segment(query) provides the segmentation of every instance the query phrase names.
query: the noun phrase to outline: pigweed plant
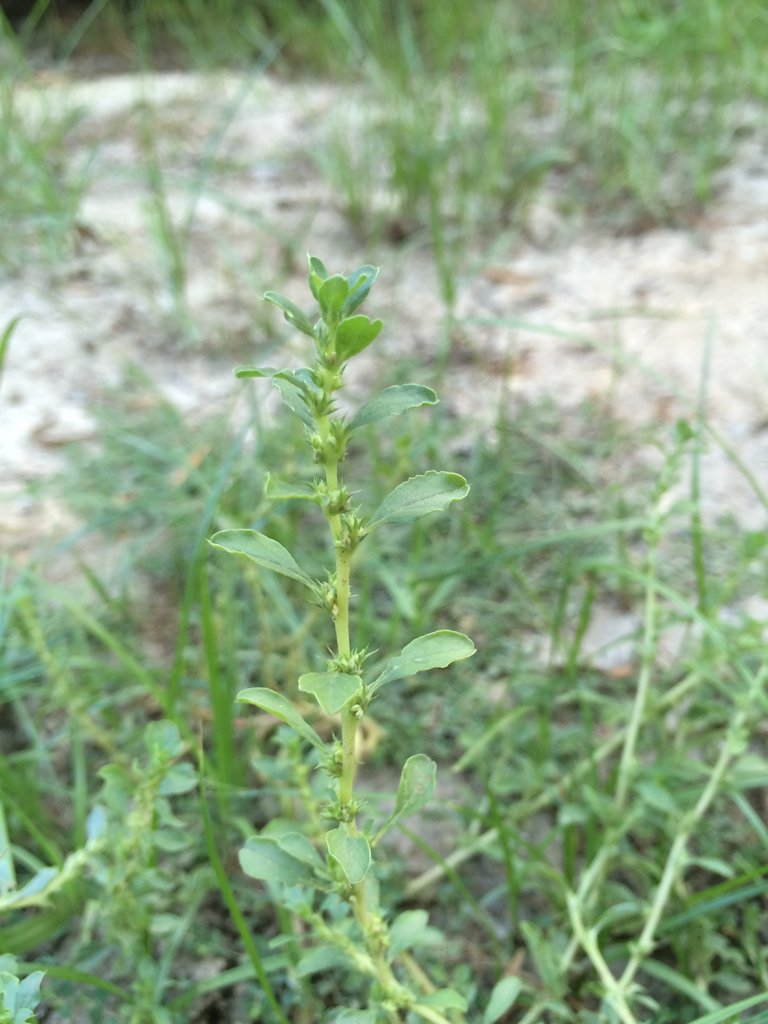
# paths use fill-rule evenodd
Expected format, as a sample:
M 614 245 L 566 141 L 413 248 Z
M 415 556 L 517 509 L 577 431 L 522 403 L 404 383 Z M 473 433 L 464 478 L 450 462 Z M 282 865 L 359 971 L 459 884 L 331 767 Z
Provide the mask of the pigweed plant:
M 353 646 L 350 628 L 351 571 L 354 555 L 366 537 L 384 526 L 407 524 L 467 496 L 468 482 L 457 473 L 429 471 L 397 485 L 373 513 L 363 513 L 338 473 L 349 442 L 362 427 L 438 402 L 433 390 L 415 383 L 389 387 L 365 402 L 350 421 L 336 414 L 335 394 L 342 388 L 346 364 L 378 338 L 383 322 L 356 313 L 377 277 L 377 269 L 366 265 L 348 276 L 329 275 L 320 259 L 310 257 L 309 284 L 322 316 L 315 324 L 290 300 L 269 291 L 264 298 L 281 308 L 288 323 L 315 341 L 315 364 L 297 370 L 247 367 L 236 369 L 237 377 L 271 377 L 288 409 L 306 425 L 306 438 L 322 476 L 310 482 L 288 484 L 268 477 L 266 494 L 276 500 L 298 499 L 317 504 L 328 522 L 336 565 L 324 581 L 313 580 L 282 544 L 254 530 L 225 530 L 214 535 L 212 544 L 302 583 L 332 619 L 337 648 L 322 670 L 301 675 L 298 690 L 313 696 L 326 716 L 340 718 L 340 737 L 327 744 L 285 696 L 267 687 L 242 690 L 237 700 L 254 705 L 288 725 L 317 754 L 307 760 L 329 776 L 328 800 L 318 801 L 307 784 L 301 789 L 306 811 L 305 830 L 265 834 L 250 838 L 238 856 L 247 875 L 283 887 L 278 900 L 309 923 L 318 942 L 318 964 L 330 954 L 371 979 L 368 1010 L 349 1010 L 356 1021 L 402 1020 L 401 1011 L 411 1011 L 434 1024 L 448 1024 L 442 1009 L 462 1011 L 466 1005 L 458 992 L 436 988 L 407 953 L 426 928 L 426 913 L 407 911 L 389 925 L 382 915 L 371 858 L 383 836 L 399 820 L 421 811 L 434 792 L 436 764 L 424 754 L 411 755 L 403 766 L 394 808 L 383 823 L 370 819 L 358 824 L 363 802 L 355 795 L 356 743 L 359 726 L 373 700 L 392 681 L 469 658 L 476 650 L 467 635 L 444 629 L 414 639 L 374 677 L 365 668 L 370 651 Z

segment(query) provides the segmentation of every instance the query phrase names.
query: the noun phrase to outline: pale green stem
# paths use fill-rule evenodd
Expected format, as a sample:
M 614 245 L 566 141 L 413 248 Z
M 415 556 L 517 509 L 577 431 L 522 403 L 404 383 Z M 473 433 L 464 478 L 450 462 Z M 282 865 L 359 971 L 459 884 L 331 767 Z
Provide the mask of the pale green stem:
M 411 1007 L 412 1011 L 433 1024 L 452 1024 L 447 1018 L 434 1009 L 416 1004 Z
M 626 991 L 642 961 L 653 949 L 655 933 L 663 913 L 682 861 L 685 856 L 687 843 L 695 826 L 708 810 L 733 759 L 742 749 L 744 728 L 752 705 L 763 687 L 768 676 L 768 660 L 754 678 L 745 702 L 745 707 L 734 717 L 714 768 L 707 784 L 692 812 L 684 820 L 683 826 L 673 842 L 648 918 L 634 952 L 620 980 L 620 990 Z
M 407 951 L 401 951 L 396 957 L 400 964 L 405 967 L 412 979 L 424 994 L 430 994 L 436 991 L 436 986 L 425 972 Z M 464 1014 L 457 1009 L 454 1013 L 454 1024 L 464 1024 Z
M 352 801 L 356 763 L 356 739 L 358 720 L 354 713 L 347 711 L 342 711 L 342 771 L 339 781 L 339 798 L 342 806 L 346 806 Z M 354 823 L 350 821 L 350 834 L 353 834 Z
M 339 515 L 329 515 L 328 520 L 336 554 L 336 599 L 333 613 L 338 655 L 349 655 L 351 650 L 349 631 L 350 577 L 350 552 L 343 547 L 343 532 Z M 342 770 L 339 779 L 339 802 L 345 808 L 353 800 L 356 765 L 356 742 L 358 719 L 355 713 L 343 710 L 342 715 Z M 368 916 L 364 881 L 353 886 L 352 906 L 374 959 L 379 980 L 385 989 L 393 990 L 397 984 L 380 948 L 372 948 L 368 938 Z M 329 492 L 338 490 L 338 462 L 326 462 L 326 479 Z M 329 437 L 328 416 L 318 420 L 319 432 L 324 441 Z M 351 820 L 346 824 L 350 836 L 356 836 L 358 832 L 355 821 Z M 399 1014 L 394 1013 L 391 1020 L 400 1022 Z
M 577 894 L 572 893 L 567 896 L 568 909 L 576 941 L 588 955 L 624 1024 L 636 1024 L 636 1019 L 626 1001 L 626 993 L 643 961 L 653 949 L 655 935 L 686 852 L 687 843 L 698 821 L 704 816 L 715 797 L 731 762 L 743 745 L 743 733 L 749 712 L 768 675 L 768 660 L 754 678 L 745 702 L 745 708 L 737 713 L 732 722 L 710 779 L 691 813 L 686 818 L 671 847 L 660 882 L 642 932 L 631 957 L 620 979 L 615 979 L 602 955 L 595 934 L 584 926 L 581 909 L 612 851 L 609 846 L 603 849 L 583 877 Z M 561 959 L 561 970 L 567 970 L 577 949 L 572 940 Z
M 618 810 L 623 809 L 632 780 L 635 766 L 635 754 L 639 732 L 644 718 L 650 682 L 656 655 L 656 589 L 655 585 L 657 540 L 651 541 L 648 559 L 647 583 L 644 620 L 644 638 L 641 670 L 631 717 L 627 730 L 620 765 L 615 801 Z
M 343 533 L 340 515 L 328 515 L 328 520 L 336 555 L 336 598 L 333 613 L 338 655 L 350 655 L 349 621 L 351 554 L 343 545 Z M 353 885 L 351 903 L 374 961 L 379 981 L 384 989 L 394 993 L 400 990 L 405 992 L 396 980 L 380 946 L 370 941 L 368 928 L 369 922 L 364 881 Z M 342 710 L 342 770 L 339 779 L 339 801 L 342 806 L 347 807 L 353 799 L 356 764 L 356 742 L 358 718 L 353 712 Z M 446 1017 L 429 1007 L 414 1006 L 412 1010 L 433 1024 L 452 1024 Z M 330 461 L 325 464 L 327 488 L 329 492 L 338 490 L 338 462 Z M 326 442 L 330 432 L 328 415 L 318 418 L 318 427 L 321 438 Z M 346 824 L 351 837 L 359 834 L 355 821 L 351 820 Z M 399 1013 L 393 1011 L 387 1014 L 393 1024 L 401 1022 Z M 411 965 L 420 973 L 433 991 L 435 987 L 412 960 Z M 336 331 L 332 329 L 329 350 L 333 351 Z
M 511 822 L 534 815 L 562 797 L 562 792 L 567 789 L 618 749 L 624 741 L 628 730 L 624 727 L 598 747 L 594 754 L 584 759 L 573 769 L 541 792 L 539 796 L 529 804 L 521 803 L 514 805 L 507 818 Z M 701 677 L 698 672 L 691 672 L 655 703 L 649 704 L 648 713 L 659 714 L 674 706 L 699 684 Z M 498 830 L 494 828 L 477 837 L 472 843 L 453 852 L 445 858 L 445 864 L 455 869 L 498 839 Z M 413 880 L 406 887 L 404 897 L 409 900 L 440 879 L 445 874 L 443 865 L 435 865 Z
M 608 994 L 612 997 L 616 1009 L 623 1024 L 638 1024 L 636 1019 L 625 999 L 619 984 L 612 974 L 603 956 L 594 933 L 586 929 L 581 916 L 579 901 L 575 894 L 569 893 L 567 897 L 567 905 L 572 926 L 580 944 L 587 954 L 599 976 Z
M 350 651 L 349 626 L 350 580 L 350 552 L 337 547 L 336 552 L 336 613 L 334 618 L 339 655 L 348 655 Z
M 615 993 L 619 987 L 606 964 L 603 972 L 592 951 L 597 949 L 597 956 L 602 960 L 599 946 L 591 933 L 587 932 L 583 925 L 582 908 L 586 904 L 590 891 L 603 874 L 609 859 L 615 851 L 613 844 L 602 848 L 583 876 L 577 892 L 568 895 L 568 909 L 574 929 L 574 933 L 560 960 L 560 970 L 564 974 L 568 971 L 579 946 L 583 947 L 606 984 L 605 979 L 610 976 L 610 990 Z
M 533 1004 L 529 1010 L 520 1021 L 519 1024 L 535 1024 L 540 1018 L 547 1005 L 548 1000 L 539 1000 Z
M 590 891 L 604 872 L 608 861 L 615 851 L 613 844 L 609 844 L 603 847 L 583 875 L 574 898 L 580 907 L 586 907 Z M 560 969 L 563 974 L 567 972 L 579 947 L 579 938 L 573 935 L 561 957 L 560 964 Z
M 424 994 L 430 994 L 436 990 L 436 987 L 428 976 L 413 958 L 409 952 L 403 950 L 397 954 L 398 961 L 404 966 L 411 977 Z

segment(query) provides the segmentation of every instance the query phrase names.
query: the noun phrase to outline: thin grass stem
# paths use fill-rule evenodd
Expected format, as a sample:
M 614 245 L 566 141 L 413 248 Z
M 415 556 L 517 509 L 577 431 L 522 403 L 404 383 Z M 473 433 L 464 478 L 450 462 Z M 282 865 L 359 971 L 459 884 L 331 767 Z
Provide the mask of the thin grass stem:
M 277 1001 L 266 973 L 262 961 L 228 880 L 216 847 L 212 824 L 205 797 L 204 786 L 204 771 L 203 762 L 201 757 L 200 802 L 205 834 L 207 852 L 223 897 L 251 961 L 257 978 L 271 1007 L 282 1024 L 291 1024 Z
M 654 535 L 649 542 L 644 618 L 644 634 L 642 659 L 636 694 L 622 752 L 615 798 L 615 807 L 620 811 L 624 807 L 635 769 L 635 752 L 640 729 L 644 718 L 656 653 L 656 560 L 658 540 Z

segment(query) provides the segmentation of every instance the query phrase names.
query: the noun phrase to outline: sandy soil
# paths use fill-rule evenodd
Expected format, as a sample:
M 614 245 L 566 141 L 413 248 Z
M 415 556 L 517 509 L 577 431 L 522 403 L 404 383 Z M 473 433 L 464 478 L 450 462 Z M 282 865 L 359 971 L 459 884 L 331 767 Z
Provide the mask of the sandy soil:
M 373 261 L 384 267 L 368 311 L 386 317 L 381 352 L 362 363 L 349 392 L 377 377 L 382 353 L 394 360 L 415 353 L 428 362 L 438 349 L 443 313 L 430 248 L 416 243 L 366 250 L 356 239 L 312 159 L 333 124 L 341 97 L 331 85 L 288 85 L 275 80 L 169 74 L 146 80 L 125 76 L 78 82 L 48 74 L 16 97 L 28 123 L 76 107 L 81 115 L 69 142 L 73 167 L 89 166 L 89 181 L 70 258 L 53 268 L 33 264 L 0 282 L 0 325 L 25 314 L 13 338 L 0 394 L 0 528 L 2 548 L 19 551 L 72 525 L 60 506 L 28 496 L 28 484 L 63 467 L 62 445 L 95 436 L 88 404 L 119 383 L 127 363 L 139 365 L 159 389 L 193 418 L 235 399 L 244 386 L 231 377 L 232 362 L 265 358 L 278 323 L 258 300 L 263 288 L 276 287 L 299 300 L 306 294 L 304 252 L 317 252 L 333 270 Z M 616 237 L 564 221 L 546 191 L 529 211 L 525 231 L 497 241 L 460 282 L 456 314 L 463 321 L 445 400 L 484 429 L 491 429 L 497 400 L 515 404 L 551 395 L 567 414 L 588 398 L 603 404 L 641 434 L 645 424 L 671 422 L 694 411 L 706 348 L 710 348 L 705 410 L 712 426 L 768 491 L 768 159 L 760 143 L 749 139 L 722 176 L 718 198 L 692 230 L 655 230 L 633 237 Z M 166 282 L 162 247 L 156 243 L 144 127 L 153 124 L 169 207 L 178 224 L 189 218 L 187 300 L 198 333 L 180 331 Z M 713 439 L 703 467 L 704 509 L 708 522 L 729 511 L 748 529 L 766 528 L 767 511 L 728 454 Z M 631 478 L 633 463 L 605 467 L 615 481 Z M 289 354 L 294 340 L 283 335 Z

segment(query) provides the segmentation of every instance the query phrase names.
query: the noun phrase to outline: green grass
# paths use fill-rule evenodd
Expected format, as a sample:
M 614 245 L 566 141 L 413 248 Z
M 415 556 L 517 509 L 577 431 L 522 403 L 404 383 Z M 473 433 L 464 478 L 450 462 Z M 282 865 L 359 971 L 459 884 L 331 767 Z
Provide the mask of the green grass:
M 705 618 L 696 609 L 696 580 L 685 506 L 664 525 L 655 617 L 658 634 L 688 621 L 690 638 L 682 661 L 653 674 L 647 717 L 638 738 L 642 768 L 624 813 L 612 809 L 619 748 L 637 676 L 615 678 L 589 668 L 578 650 L 595 602 L 641 608 L 648 582 L 641 555 L 648 483 L 638 479 L 617 522 L 616 497 L 585 482 L 614 447 L 629 443 L 610 423 L 587 416 L 578 430 L 559 437 L 556 412 L 544 406 L 509 424 L 500 419 L 495 441 L 474 440 L 459 467 L 474 483 L 465 511 L 414 528 L 408 549 L 387 538 L 366 551 L 359 567 L 358 629 L 374 650 L 424 628 L 467 628 L 479 644 L 473 672 L 448 671 L 438 684 L 393 683 L 392 699 L 372 711 L 382 734 L 370 764 L 397 763 L 418 744 L 444 767 L 459 761 L 464 797 L 440 807 L 456 852 L 431 917 L 446 932 L 445 952 L 424 951 L 434 977 L 464 992 L 478 1014 L 498 968 L 517 953 L 567 1019 L 599 1021 L 589 966 L 571 953 L 566 974 L 557 965 L 568 947 L 567 891 L 602 850 L 609 859 L 588 903 L 592 921 L 608 913 L 600 944 L 607 963 L 622 964 L 681 819 L 697 799 L 746 682 L 765 656 L 757 625 L 719 623 L 717 608 L 767 581 L 766 537 L 725 530 L 704 533 L 702 551 L 711 605 Z M 93 976 L 132 993 L 121 1020 L 154 1020 L 164 1004 L 174 1021 L 189 1021 L 190 966 L 201 956 L 222 957 L 220 996 L 233 1014 L 255 999 L 265 1020 L 273 1019 L 244 970 L 204 848 L 214 837 L 236 899 L 281 1008 L 294 1021 L 301 998 L 295 959 L 267 942 L 289 925 L 232 870 L 231 849 L 238 836 L 296 812 L 298 749 L 280 732 L 265 736 L 236 724 L 229 701 L 235 688 L 266 680 L 293 694 L 297 676 L 315 665 L 325 643 L 321 620 L 268 573 L 244 574 L 214 557 L 201 577 L 197 553 L 200 527 L 257 525 L 309 556 L 319 539 L 298 506 L 269 515 L 259 496 L 260 466 L 273 465 L 293 446 L 281 431 L 261 429 L 258 448 L 247 452 L 213 420 L 190 437 L 177 413 L 161 400 L 137 402 L 129 389 L 104 421 L 101 449 L 75 449 L 63 483 L 74 507 L 98 529 L 76 541 L 93 593 L 87 614 L 28 579 L 12 616 L 3 655 L 6 705 L 25 725 L 27 740 L 4 758 L 4 805 L 21 881 L 37 863 L 60 863 L 82 842 L 84 816 L 95 801 L 104 804 L 117 848 L 97 854 L 101 872 L 85 886 L 76 879 L 35 919 L 19 911 L 4 920 L 3 941 L 19 954 Z M 768 774 L 758 743 L 731 773 L 691 844 L 690 863 L 659 924 L 659 945 L 638 978 L 661 1008 L 654 1019 L 692 1021 L 704 1011 L 760 991 L 766 983 L 761 893 L 768 837 L 754 801 Z M 146 784 L 142 737 L 147 717 L 165 713 L 186 724 L 193 761 L 200 729 L 210 753 L 207 788 L 212 820 L 205 839 L 194 795 L 173 797 L 159 825 L 175 835 L 154 852 L 118 829 L 119 792 Z M 403 475 L 439 461 L 459 425 L 435 416 L 406 424 L 400 433 L 358 455 L 374 467 L 363 488 L 374 498 Z M 64 1012 L 87 1007 L 94 1019 L 114 1019 L 119 1003 L 72 972 L 69 986 L 55 972 L 50 983 Z M 356 997 L 353 978 L 337 970 L 313 977 L 315 1014 Z M 407 863 L 393 851 L 380 879 L 386 906 L 400 903 Z M 84 912 L 90 923 L 62 962 L 58 936 Z M 130 784 L 111 774 L 104 791 L 95 770 L 114 759 L 132 767 Z M 122 550 L 113 572 L 97 572 L 92 544 Z M 141 949 L 163 953 L 171 988 L 141 963 Z M 535 986 L 520 997 L 529 1020 L 548 1018 Z M 542 660 L 530 638 L 551 635 L 558 657 Z M 474 845 L 489 862 L 479 873 L 464 856 Z M 459 968 L 471 952 L 479 966 L 470 977 Z M 538 436 L 561 449 L 561 457 L 543 454 Z M 130 883 L 105 882 L 123 863 Z M 759 704 L 746 719 L 751 729 L 760 721 Z M 212 447 L 196 467 L 200 445 Z
M 77 115 L 53 116 L 42 111 L 30 121 L 30 115 L 20 109 L 17 98 L 18 80 L 4 72 L 0 77 L 0 204 L 3 210 L 3 237 L 0 246 L 0 266 L 7 271 L 17 271 L 23 266 L 27 252 L 34 252 L 37 259 L 53 265 L 72 253 L 76 240 L 76 216 L 86 186 L 87 168 L 73 167 L 69 157 L 68 139 L 77 122 Z
M 369 433 L 350 454 L 371 501 L 409 474 L 450 461 L 473 485 L 461 511 L 368 543 L 356 571 L 358 636 L 375 654 L 428 629 L 457 628 L 474 636 L 479 655 L 435 680 L 400 680 L 371 713 L 379 732 L 367 756 L 368 770 L 382 772 L 423 748 L 456 784 L 423 824 L 410 823 L 414 844 L 388 848 L 379 880 L 384 908 L 394 912 L 426 902 L 445 940 L 415 953 L 437 982 L 463 992 L 478 1023 L 498 975 L 512 964 L 524 984 L 509 1021 L 614 1024 L 615 1014 L 602 1005 L 596 963 L 616 977 L 625 969 L 686 820 L 692 829 L 655 930 L 656 944 L 635 975 L 647 1000 L 637 1019 L 664 1024 L 727 1020 L 727 1007 L 763 1020 L 768 964 L 765 696 L 760 681 L 767 654 L 762 624 L 732 611 L 745 597 L 768 591 L 768 533 L 743 531 L 730 520 L 702 527 L 696 453 L 716 441 L 691 409 L 692 433 L 659 433 L 668 477 L 693 464 L 691 492 L 669 514 L 652 514 L 655 478 L 638 476 L 621 494 L 598 483 L 603 461 L 637 442 L 594 408 L 565 423 L 556 408 L 544 404 L 498 417 L 493 433 L 479 437 L 441 412 L 413 416 L 385 438 Z M 275 506 L 262 498 L 265 472 L 313 473 L 292 456 L 299 434 L 270 426 L 253 406 L 254 433 L 229 434 L 224 416 L 189 426 L 137 371 L 98 409 L 100 445 L 73 446 L 56 492 L 86 524 L 58 550 L 77 559 L 78 578 L 55 590 L 36 566 L 5 561 L 0 609 L 0 833 L 0 898 L 13 869 L 20 887 L 47 866 L 61 874 L 39 904 L 0 907 L 0 948 L 27 959 L 26 971 L 49 964 L 44 998 L 61 1019 L 176 1024 L 203 1020 L 333 1022 L 334 1009 L 361 998 L 360 980 L 340 966 L 305 976 L 307 947 L 289 907 L 241 876 L 234 853 L 241 840 L 273 822 L 297 819 L 301 787 L 320 787 L 292 736 L 232 704 L 237 689 L 273 685 L 297 700 L 297 676 L 315 669 L 329 642 L 322 618 L 288 582 L 208 554 L 205 538 L 218 529 L 258 526 L 319 570 L 322 536 L 297 501 Z M 580 208 L 621 229 L 689 222 L 713 195 L 713 175 L 759 118 L 748 105 L 765 100 L 768 17 L 763 3 L 691 2 L 385 3 L 381 0 L 196 5 L 154 0 L 139 19 L 113 3 L 91 5 L 82 19 L 65 21 L 51 8 L 21 41 L 35 51 L 76 58 L 110 45 L 195 68 L 271 60 L 281 75 L 328 75 L 346 91 L 333 132 L 313 156 L 361 237 L 432 247 L 448 311 L 469 254 L 524 223 L 527 205 L 543 190 L 565 221 Z M 73 173 L 67 120 L 26 124 L 14 99 L 26 72 L 17 55 L 3 77 L 0 194 L 4 216 L 0 255 L 11 272 L 27 260 L 61 263 L 71 248 L 85 178 Z M 183 319 L 190 226 L 221 138 L 213 132 L 180 225 L 167 221 L 167 181 L 149 118 L 145 140 L 156 231 L 178 317 Z M 612 674 L 589 663 L 583 641 L 600 607 L 637 615 L 635 659 Z M 724 749 L 732 753 L 703 812 L 692 818 Z M 681 653 L 669 662 L 655 661 L 658 642 L 678 637 Z M 176 724 L 184 747 L 156 734 L 160 719 Z M 461 373 L 446 344 L 437 376 Z M 580 927 L 595 934 L 589 953 L 572 938 Z M 434 870 L 411 871 L 416 845 Z M 255 334 L 266 350 L 271 333 L 260 323 Z M 201 806 L 193 772 L 204 767 Z
M 352 226 L 370 244 L 382 239 L 431 241 L 448 307 L 455 297 L 456 278 L 467 266 L 456 254 L 471 247 L 479 234 L 492 239 L 502 226 L 516 231 L 525 224 L 530 203 L 541 194 L 566 227 L 575 212 L 586 211 L 618 230 L 642 230 L 657 224 L 689 225 L 713 197 L 716 172 L 731 159 L 742 137 L 765 130 L 760 108 L 768 89 L 768 14 L 761 0 L 696 2 L 540 0 L 536 3 L 483 1 L 473 5 L 395 0 L 344 0 L 189 3 L 159 0 L 133 6 L 113 1 L 91 3 L 79 21 L 63 18 L 53 5 L 40 4 L 34 19 L 17 26 L 22 44 L 63 60 L 113 48 L 135 66 L 252 67 L 264 63 L 284 76 L 332 78 L 342 86 L 334 128 L 311 155 L 334 188 Z M 6 138 L 18 140 L 0 156 L 9 166 L 3 184 L 26 229 L 44 216 L 47 244 L 53 245 L 77 207 L 78 185 L 59 188 L 63 172 L 54 156 L 64 125 L 27 139 L 5 104 Z M 149 147 L 147 165 L 154 203 L 154 227 L 165 253 L 170 290 L 182 307 L 189 225 L 169 222 L 162 175 Z M 35 168 L 18 183 L 19 167 Z

